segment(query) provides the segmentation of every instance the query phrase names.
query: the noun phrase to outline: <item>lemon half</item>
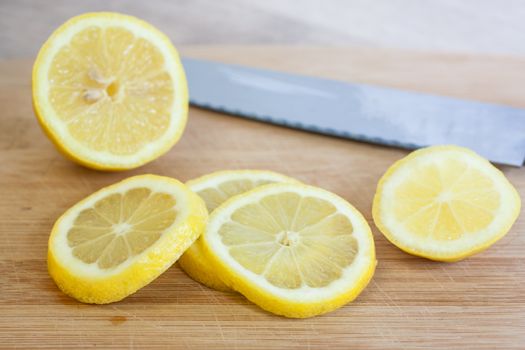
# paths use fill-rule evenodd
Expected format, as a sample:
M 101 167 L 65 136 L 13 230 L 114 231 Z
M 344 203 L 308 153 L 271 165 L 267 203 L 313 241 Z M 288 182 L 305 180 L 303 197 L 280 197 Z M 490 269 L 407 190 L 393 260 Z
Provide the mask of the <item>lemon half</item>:
M 44 130 L 60 151 L 73 160 L 88 167 L 105 170 L 118 170 L 134 168 L 152 160 L 169 150 L 181 136 L 186 123 L 188 104 L 188 94 L 185 74 L 177 52 L 167 37 L 151 25 L 134 17 L 115 13 L 100 12 L 84 14 L 71 19 L 58 28 L 49 38 L 41 49 L 33 66 L 33 104 L 38 119 Z

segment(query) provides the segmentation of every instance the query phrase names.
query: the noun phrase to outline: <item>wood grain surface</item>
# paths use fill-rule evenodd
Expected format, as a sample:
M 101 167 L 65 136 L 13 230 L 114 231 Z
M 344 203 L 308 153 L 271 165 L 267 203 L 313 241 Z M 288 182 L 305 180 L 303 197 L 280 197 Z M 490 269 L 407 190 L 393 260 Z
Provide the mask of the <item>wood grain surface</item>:
M 374 226 L 371 217 L 371 204 L 377 180 L 391 163 L 405 155 L 406 151 L 316 135 L 195 109 L 190 110 L 189 124 L 181 141 L 165 156 L 141 168 L 129 172 L 103 173 L 80 167 L 63 158 L 42 133 L 34 117 L 31 106 L 30 80 L 31 60 L 0 61 L 0 291 L 0 348 L 118 348 L 251 349 L 283 348 L 292 349 L 431 349 L 525 349 L 525 216 L 521 216 L 508 235 L 487 251 L 458 263 L 437 263 L 405 254 L 387 242 Z M 184 181 L 211 171 L 230 168 L 258 168 L 275 170 L 337 193 L 355 205 L 365 216 L 373 229 L 379 264 L 372 282 L 356 301 L 328 315 L 302 320 L 287 319 L 264 312 L 239 295 L 213 291 L 191 280 L 175 265 L 154 282 L 121 302 L 104 306 L 84 305 L 61 293 L 47 274 L 46 257 L 48 235 L 55 220 L 70 206 L 99 188 L 135 174 L 152 173 L 172 176 Z M 448 55 L 383 50 L 256 47 L 200 47 L 181 50 L 185 55 L 340 79 L 358 81 L 514 105 L 524 107 L 525 58 Z M 525 192 L 525 169 L 502 167 L 523 198 Z

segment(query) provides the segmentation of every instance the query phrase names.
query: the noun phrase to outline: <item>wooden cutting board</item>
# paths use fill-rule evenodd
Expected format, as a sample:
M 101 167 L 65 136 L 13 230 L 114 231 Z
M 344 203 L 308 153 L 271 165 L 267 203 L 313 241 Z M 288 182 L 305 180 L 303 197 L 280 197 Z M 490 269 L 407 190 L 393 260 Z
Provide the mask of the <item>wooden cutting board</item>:
M 127 172 L 103 173 L 80 167 L 63 158 L 42 133 L 34 117 L 31 106 L 30 80 L 31 60 L 0 62 L 0 347 L 39 348 L 110 348 L 257 349 L 276 348 L 299 349 L 393 349 L 430 348 L 525 349 L 525 216 L 521 217 L 506 237 L 485 252 L 458 263 L 437 263 L 405 254 L 386 241 L 374 226 L 371 217 L 371 203 L 377 181 L 390 164 L 405 155 L 406 151 L 316 135 L 195 109 L 190 110 L 189 124 L 181 141 L 166 155 L 142 168 Z M 184 181 L 212 171 L 231 168 L 257 168 L 274 170 L 335 192 L 354 204 L 365 216 L 373 229 L 379 264 L 372 282 L 356 301 L 328 315 L 302 320 L 287 319 L 266 313 L 237 294 L 221 293 L 199 285 L 174 266 L 152 283 L 123 301 L 105 306 L 84 305 L 62 294 L 47 274 L 46 255 L 48 234 L 56 218 L 69 207 L 93 191 L 132 175 L 150 173 L 172 176 Z M 182 50 L 185 55 L 319 76 L 377 84 L 525 107 L 525 58 L 468 56 L 369 49 L 339 49 L 260 47 L 201 47 Z M 523 197 L 525 193 L 525 169 L 501 167 Z

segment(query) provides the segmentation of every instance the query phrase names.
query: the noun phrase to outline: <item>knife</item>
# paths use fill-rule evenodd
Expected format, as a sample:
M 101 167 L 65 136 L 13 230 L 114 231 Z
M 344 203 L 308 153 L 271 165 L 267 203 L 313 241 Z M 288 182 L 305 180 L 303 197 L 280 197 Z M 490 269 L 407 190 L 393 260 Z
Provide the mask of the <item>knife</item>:
M 525 110 L 506 106 L 388 88 L 291 74 L 242 66 L 186 58 L 182 60 L 187 75 L 190 94 L 190 103 L 195 106 L 220 112 L 298 129 L 362 141 L 410 149 L 439 144 L 454 144 L 470 148 L 493 162 L 517 166 L 521 166 L 525 158 Z

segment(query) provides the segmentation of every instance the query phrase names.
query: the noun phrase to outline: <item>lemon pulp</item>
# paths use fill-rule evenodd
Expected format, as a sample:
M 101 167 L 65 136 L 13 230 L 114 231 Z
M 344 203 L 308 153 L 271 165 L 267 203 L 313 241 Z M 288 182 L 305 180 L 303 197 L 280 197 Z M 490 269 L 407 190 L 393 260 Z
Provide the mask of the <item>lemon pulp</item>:
M 70 134 L 85 146 L 97 151 L 105 151 L 118 155 L 126 155 L 133 154 L 149 143 L 159 138 L 168 128 L 174 99 L 173 86 L 173 79 L 164 67 L 164 58 L 159 49 L 143 38 L 135 36 L 130 30 L 120 27 L 103 27 L 91 26 L 77 33 L 72 37 L 70 43 L 63 46 L 53 59 L 48 73 L 50 85 L 48 98 L 57 115 L 66 126 Z
M 134 188 L 122 194 L 113 194 L 96 202 L 93 208 L 84 209 L 75 220 L 73 225 L 67 234 L 67 241 L 75 257 L 88 264 L 95 263 L 102 269 L 107 269 L 115 267 L 128 259 L 141 253 L 158 240 L 164 230 L 173 224 L 176 218 L 175 199 L 169 194 L 158 192 L 153 193 L 149 188 Z
M 231 221 L 224 224 L 218 232 L 224 245 L 228 247 L 229 254 L 240 264 L 247 269 L 263 277 L 271 284 L 279 288 L 296 289 L 305 286 L 315 288 L 327 286 L 333 281 L 341 277 L 343 269 L 350 265 L 358 252 L 359 247 L 353 235 L 353 226 L 348 218 L 338 213 L 334 205 L 324 200 L 307 196 L 303 197 L 295 193 L 285 192 L 265 197 L 259 203 L 253 203 L 238 209 L 231 216 Z
M 435 164 L 424 164 L 412 170 L 414 175 L 403 181 L 395 191 L 396 200 L 393 204 L 394 215 L 412 234 L 423 237 L 431 237 L 436 240 L 456 240 L 464 234 L 471 234 L 486 228 L 493 220 L 497 210 L 500 206 L 500 196 L 491 179 L 478 170 L 471 168 L 465 163 L 451 158 L 441 163 Z

